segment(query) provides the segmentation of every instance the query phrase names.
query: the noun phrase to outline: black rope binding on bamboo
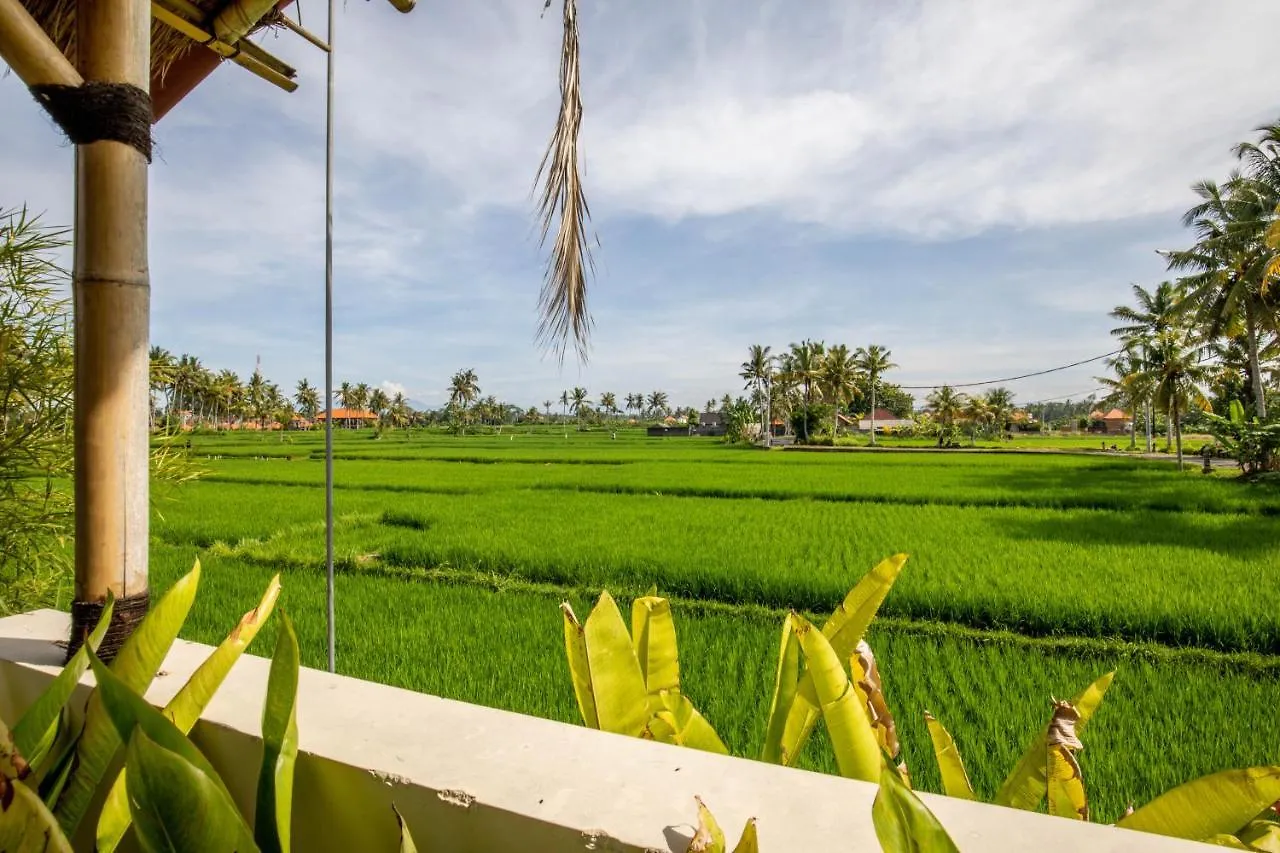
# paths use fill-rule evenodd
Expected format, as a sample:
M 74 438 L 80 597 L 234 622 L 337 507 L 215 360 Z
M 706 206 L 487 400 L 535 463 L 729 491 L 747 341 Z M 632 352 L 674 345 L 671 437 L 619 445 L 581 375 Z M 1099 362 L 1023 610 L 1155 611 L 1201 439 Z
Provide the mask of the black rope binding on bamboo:
M 97 651 L 98 657 L 108 664 L 112 661 L 125 641 L 149 610 L 149 592 L 145 591 L 139 594 L 115 600 L 111 621 Z M 105 602 L 72 602 L 72 630 L 66 657 L 68 662 L 97 625 L 105 607 Z
M 120 142 L 131 146 L 151 162 L 152 148 L 152 105 L 149 93 L 132 84 L 88 81 L 78 86 L 43 84 L 30 87 L 32 93 L 74 145 L 84 145 L 106 140 Z

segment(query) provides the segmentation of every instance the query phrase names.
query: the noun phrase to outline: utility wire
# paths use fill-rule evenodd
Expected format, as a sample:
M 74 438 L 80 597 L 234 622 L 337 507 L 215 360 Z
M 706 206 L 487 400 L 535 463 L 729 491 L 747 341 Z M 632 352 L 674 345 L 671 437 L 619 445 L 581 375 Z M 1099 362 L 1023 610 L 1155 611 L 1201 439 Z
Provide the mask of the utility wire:
M 948 384 L 951 388 L 964 388 L 1006 383 L 1048 374 L 1094 362 L 1117 355 L 1126 350 L 1122 348 L 1090 358 L 1060 366 L 1020 375 L 988 380 L 963 383 L 940 383 L 929 385 L 921 385 L 911 386 L 907 385 L 897 386 L 904 390 L 932 390 Z

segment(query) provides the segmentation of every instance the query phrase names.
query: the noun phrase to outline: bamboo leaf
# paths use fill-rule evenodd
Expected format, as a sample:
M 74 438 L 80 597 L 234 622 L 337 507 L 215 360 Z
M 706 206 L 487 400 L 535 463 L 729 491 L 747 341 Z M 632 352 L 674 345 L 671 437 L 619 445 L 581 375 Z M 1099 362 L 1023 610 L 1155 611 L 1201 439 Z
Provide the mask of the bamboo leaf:
M 393 803 L 392 808 L 397 820 L 400 831 L 400 845 L 399 849 L 400 853 L 417 853 L 417 849 L 407 825 L 402 815 Z
M 1031 742 L 1009 775 L 1002 784 L 993 803 L 1028 810 L 1037 810 L 1045 797 L 1047 786 L 1048 725 Z M 1079 715 L 1075 730 L 1082 731 L 1100 704 L 1115 675 L 1113 671 L 1102 676 L 1086 688 L 1070 702 Z
M 114 597 L 109 595 L 99 621 L 82 646 L 19 720 L 13 730 L 13 738 L 17 748 L 27 759 L 41 776 L 43 763 L 56 739 L 60 716 L 88 667 L 88 656 L 83 650 L 85 645 L 96 652 L 109 625 L 114 609 Z
M 90 652 L 90 664 L 98 683 L 97 690 L 106 718 L 120 740 L 132 739 L 135 730 L 143 733 L 160 748 L 175 754 L 193 766 L 208 778 L 225 802 L 230 813 L 235 815 L 237 826 L 235 840 L 236 849 L 241 853 L 258 850 L 251 831 L 235 807 L 233 799 L 215 770 L 202 753 L 158 710 L 153 707 L 141 696 L 133 691 Z M 129 798 L 132 802 L 135 796 L 132 791 Z M 134 820 L 138 819 L 137 813 L 132 813 Z M 140 839 L 143 828 L 139 826 Z
M 898 554 L 879 563 L 856 584 L 823 627 L 822 633 L 829 641 L 837 656 L 845 660 L 853 653 L 905 564 L 908 555 Z M 798 758 L 821 714 L 812 680 L 807 673 L 800 680 L 797 695 L 786 722 L 781 751 L 787 759 L 784 763 L 791 764 Z
M 793 627 L 805 657 L 807 673 L 813 680 L 819 707 L 827 726 L 841 776 L 871 781 L 880 778 L 881 768 L 885 763 L 877 739 L 867 715 L 864 702 L 843 670 L 840 659 L 825 636 L 799 615 L 792 614 Z
M 144 694 L 187 617 L 199 583 L 200 565 L 197 560 L 192 571 L 175 583 L 126 640 L 109 669 L 130 692 Z M 77 744 L 75 766 L 54 811 L 65 833 L 73 837 L 107 770 L 123 743 L 103 706 L 100 686 L 89 698 L 83 732 Z
M 295 630 L 287 614 L 281 612 L 281 623 L 271 664 L 262 722 L 263 757 L 258 786 L 255 831 L 256 840 L 264 853 L 286 853 L 290 850 L 293 780 L 298 747 L 298 736 L 296 720 L 296 703 L 300 656 Z
M 655 696 L 663 691 L 679 691 L 680 687 L 676 633 L 669 602 L 664 598 L 653 596 L 645 596 L 634 600 L 632 608 L 632 640 L 636 656 L 650 696 Z
M 586 621 L 584 628 L 585 641 L 595 704 L 601 730 L 634 736 L 642 736 L 650 716 L 650 705 L 642 673 L 619 609 L 608 592 L 604 591 Z
M 183 757 L 158 745 L 139 728 L 134 730 L 126 751 L 126 762 L 130 769 L 128 802 L 140 845 L 146 853 L 226 853 L 237 849 L 241 819 L 231 803 L 207 775 Z
M 1118 821 L 1117 826 L 1140 831 L 1194 840 L 1236 832 L 1280 799 L 1280 766 L 1260 766 L 1250 768 L 1224 771 L 1205 776 L 1172 789 Z
M 14 782 L 0 775 L 0 851 L 7 853 L 72 853 L 72 848 L 53 815 L 33 790 L 23 784 Z
M 686 853 L 725 853 L 726 845 L 723 833 L 713 815 L 703 802 L 700 797 L 694 797 L 697 803 L 699 819 L 698 826 L 688 848 Z
M 590 728 L 599 729 L 600 725 L 594 698 L 594 688 L 592 682 L 584 629 L 577 619 L 568 602 L 562 602 L 560 606 L 563 618 L 566 654 L 575 696 L 585 725 Z
M 274 608 L 280 592 L 279 575 L 272 579 L 257 607 L 245 614 L 232 632 L 197 669 L 165 708 L 163 712 L 183 734 L 189 733 L 235 663 L 251 643 Z M 115 850 L 128 830 L 132 819 L 126 789 L 126 771 L 122 770 L 111 787 L 99 818 L 96 834 L 99 853 L 110 853 Z
M 920 799 L 903 783 L 896 770 L 884 763 L 880 776 L 880 787 L 872 807 L 872 815 L 875 831 L 884 853 L 958 853 L 956 846 L 946 831 Z
M 762 757 L 763 761 L 785 765 L 791 763 L 784 747 L 783 740 L 787 722 L 796 696 L 799 678 L 800 650 L 791 619 L 786 617 L 783 622 L 782 636 L 774 688 Z
M 653 699 L 660 706 L 655 716 L 657 720 L 649 722 L 649 730 L 655 740 L 721 754 L 728 754 L 728 750 L 710 724 L 695 708 L 688 697 L 678 692 L 663 692 Z
M 934 750 L 943 784 L 944 793 L 949 796 L 969 800 L 975 800 L 976 796 L 960 755 L 950 733 L 926 710 L 925 719 Z

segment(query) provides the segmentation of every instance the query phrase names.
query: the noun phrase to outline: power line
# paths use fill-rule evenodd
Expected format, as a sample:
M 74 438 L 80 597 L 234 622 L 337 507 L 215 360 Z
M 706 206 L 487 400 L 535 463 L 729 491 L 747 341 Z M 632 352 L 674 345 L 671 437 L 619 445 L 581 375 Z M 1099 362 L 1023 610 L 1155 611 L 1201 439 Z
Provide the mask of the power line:
M 1050 402 L 1055 402 L 1064 400 L 1068 400 L 1086 397 L 1107 389 L 1099 387 L 1087 391 L 1078 393 L 1065 395 L 1053 398 L 1039 399 L 1027 404 L 1032 406 L 1039 405 Z
M 902 390 L 932 390 L 947 384 L 953 388 L 964 388 L 1006 383 L 1048 374 L 1095 362 L 1124 352 L 1126 348 L 1122 348 L 1090 358 L 1060 366 L 1020 375 L 1002 378 L 964 383 L 940 383 L 931 385 L 899 386 Z

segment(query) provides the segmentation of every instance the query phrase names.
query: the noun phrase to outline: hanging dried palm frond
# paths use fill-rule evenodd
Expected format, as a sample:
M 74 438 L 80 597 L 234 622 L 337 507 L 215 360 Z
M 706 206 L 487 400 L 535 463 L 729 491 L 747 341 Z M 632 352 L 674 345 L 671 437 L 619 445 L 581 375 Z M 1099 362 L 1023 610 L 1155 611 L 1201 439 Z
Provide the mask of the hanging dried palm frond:
M 578 143 L 583 111 L 580 93 L 580 74 L 576 0 L 563 0 L 563 31 L 560 70 L 561 107 L 553 134 L 538 170 L 536 181 L 542 183 L 539 206 L 543 245 L 558 219 L 558 226 L 548 262 L 539 302 L 541 317 L 538 332 L 539 341 L 555 351 L 562 361 L 567 346 L 572 343 L 581 360 L 586 358 L 591 321 L 586 305 L 587 277 L 594 270 L 586 230 L 590 216 L 580 174 Z

